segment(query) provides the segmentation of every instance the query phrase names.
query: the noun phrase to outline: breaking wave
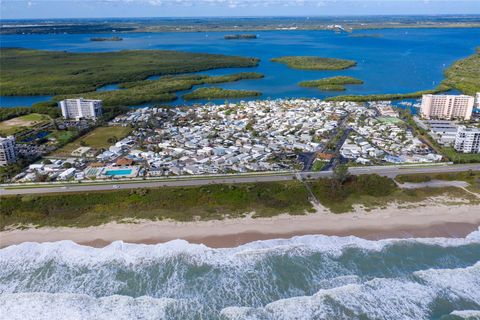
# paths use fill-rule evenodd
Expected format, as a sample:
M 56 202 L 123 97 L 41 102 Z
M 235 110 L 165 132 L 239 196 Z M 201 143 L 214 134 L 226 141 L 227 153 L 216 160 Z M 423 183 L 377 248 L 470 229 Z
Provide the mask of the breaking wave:
M 0 249 L 0 319 L 223 319 L 478 319 L 480 307 L 480 229 L 465 238 L 393 239 L 374 241 L 351 237 L 306 236 L 275 240 L 259 241 L 229 249 L 214 249 L 180 240 L 156 245 L 129 244 L 117 242 L 103 248 L 93 248 L 66 241 L 51 243 L 25 243 Z

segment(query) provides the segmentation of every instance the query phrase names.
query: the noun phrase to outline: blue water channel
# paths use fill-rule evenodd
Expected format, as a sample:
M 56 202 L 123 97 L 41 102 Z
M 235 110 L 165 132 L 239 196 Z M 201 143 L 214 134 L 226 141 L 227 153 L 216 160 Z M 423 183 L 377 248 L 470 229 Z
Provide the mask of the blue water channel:
M 329 96 L 342 94 L 357 94 L 404 93 L 435 88 L 442 80 L 444 69 L 457 60 L 472 54 L 476 47 L 480 45 L 480 29 L 391 29 L 368 31 L 354 31 L 358 34 L 380 34 L 380 37 L 353 37 L 348 34 L 338 34 L 328 31 L 268 31 L 256 32 L 259 38 L 252 40 L 224 40 L 224 35 L 230 32 L 134 33 L 121 35 L 124 40 L 117 42 L 93 42 L 89 40 L 92 36 L 109 37 L 115 34 L 53 34 L 31 35 L 1 35 L 1 47 L 20 47 L 45 50 L 65 50 L 73 52 L 100 52 L 131 49 L 162 49 L 256 57 L 261 59 L 259 66 L 254 68 L 232 68 L 206 71 L 202 74 L 219 75 L 247 71 L 254 71 L 264 73 L 266 78 L 213 85 L 227 89 L 257 90 L 263 93 L 261 98 L 314 97 L 323 98 Z M 286 55 L 312 55 L 356 60 L 359 64 L 351 69 L 340 71 L 311 71 L 293 70 L 284 65 L 271 62 L 271 58 Z M 297 86 L 300 81 L 318 79 L 338 75 L 349 75 L 364 80 L 364 85 L 350 85 L 345 92 L 321 92 L 313 88 L 304 88 Z M 48 96 L 7 97 L 3 96 L 0 100 L 1 107 L 28 106 L 36 102 L 48 100 Z M 169 104 L 173 105 L 203 103 L 207 101 L 199 100 L 186 102 L 180 96 L 192 90 L 178 92 L 179 99 Z M 111 84 L 99 90 L 117 90 L 116 84 Z

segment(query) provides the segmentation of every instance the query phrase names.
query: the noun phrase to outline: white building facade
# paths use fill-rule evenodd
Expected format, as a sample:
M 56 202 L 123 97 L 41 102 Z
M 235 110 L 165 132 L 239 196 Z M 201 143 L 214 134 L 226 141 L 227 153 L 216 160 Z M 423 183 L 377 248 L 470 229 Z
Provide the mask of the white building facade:
M 475 98 L 467 95 L 423 95 L 422 99 L 421 112 L 422 117 L 428 119 L 448 119 L 446 120 L 455 119 L 470 120 L 475 102 Z
M 0 166 L 5 166 L 12 163 L 16 162 L 17 158 L 17 155 L 15 143 L 15 138 L 12 136 L 11 136 L 4 138 L 5 137 L 0 137 Z
M 102 115 L 103 108 L 101 100 L 89 100 L 80 98 L 78 99 L 69 99 L 63 100 L 59 102 L 59 107 L 61 108 L 62 116 L 66 119 L 77 119 L 75 120 L 84 119 L 90 119 L 95 120 Z
M 464 153 L 480 153 L 480 128 L 467 128 L 464 126 L 460 126 L 458 130 L 456 138 L 454 147 L 456 151 Z

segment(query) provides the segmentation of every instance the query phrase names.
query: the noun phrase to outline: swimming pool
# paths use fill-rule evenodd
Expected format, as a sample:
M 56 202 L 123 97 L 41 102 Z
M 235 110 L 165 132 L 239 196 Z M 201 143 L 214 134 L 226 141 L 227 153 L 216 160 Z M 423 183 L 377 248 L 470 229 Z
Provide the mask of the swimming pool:
M 104 175 L 109 176 L 128 176 L 132 174 L 132 169 L 119 169 L 115 170 L 107 170 L 104 174 Z

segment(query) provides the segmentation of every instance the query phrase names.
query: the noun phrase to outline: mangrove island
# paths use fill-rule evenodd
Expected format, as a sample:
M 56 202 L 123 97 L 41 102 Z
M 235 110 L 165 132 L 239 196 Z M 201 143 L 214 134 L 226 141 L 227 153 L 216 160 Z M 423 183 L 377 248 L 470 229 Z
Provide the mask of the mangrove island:
M 350 68 L 356 65 L 356 62 L 352 60 L 348 60 L 332 58 L 328 58 L 313 56 L 283 56 L 285 57 L 272 58 L 271 61 L 285 64 L 289 67 L 293 69 L 306 70 L 341 70 Z
M 299 82 L 299 86 L 304 87 L 312 88 L 316 88 L 323 91 L 345 91 L 346 89 L 345 85 L 350 84 L 363 84 L 362 80 L 353 77 L 347 76 L 335 76 L 337 77 L 323 78 L 325 79 L 306 81 Z

